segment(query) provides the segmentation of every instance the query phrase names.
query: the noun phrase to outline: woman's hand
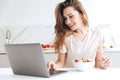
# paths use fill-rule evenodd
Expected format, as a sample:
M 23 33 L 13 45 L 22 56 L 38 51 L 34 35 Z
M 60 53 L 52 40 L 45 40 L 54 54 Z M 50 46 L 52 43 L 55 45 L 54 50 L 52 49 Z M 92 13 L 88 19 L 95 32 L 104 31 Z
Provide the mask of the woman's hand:
M 103 47 L 101 46 L 99 46 L 97 50 L 97 52 L 95 60 L 95 67 L 105 69 L 107 69 L 111 64 L 112 63 L 109 57 L 103 56 Z
M 112 63 L 109 57 L 104 56 L 103 58 L 102 56 L 102 62 L 100 63 L 100 67 L 103 69 L 107 69 Z
M 55 70 L 56 66 L 56 64 L 52 61 L 47 63 L 48 69 L 50 71 L 51 71 Z

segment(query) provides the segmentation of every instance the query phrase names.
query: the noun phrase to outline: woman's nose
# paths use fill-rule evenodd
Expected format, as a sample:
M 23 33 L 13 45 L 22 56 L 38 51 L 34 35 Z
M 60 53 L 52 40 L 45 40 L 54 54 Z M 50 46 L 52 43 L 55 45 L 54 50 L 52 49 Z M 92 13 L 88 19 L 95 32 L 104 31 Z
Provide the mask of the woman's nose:
M 71 23 L 70 19 L 67 19 L 66 21 L 66 25 L 69 25 Z

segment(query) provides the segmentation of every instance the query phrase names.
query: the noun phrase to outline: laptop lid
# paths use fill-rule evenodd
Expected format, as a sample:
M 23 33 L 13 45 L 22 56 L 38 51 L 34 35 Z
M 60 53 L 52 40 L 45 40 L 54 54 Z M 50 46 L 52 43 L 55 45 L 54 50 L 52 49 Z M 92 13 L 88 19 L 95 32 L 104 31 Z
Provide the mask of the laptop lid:
M 5 46 L 7 53 L 10 63 L 12 69 L 14 73 L 15 74 L 26 75 L 37 76 L 46 77 L 50 77 L 50 76 L 47 66 L 47 62 L 45 60 L 44 54 L 42 50 L 41 44 L 39 43 L 33 43 L 29 44 L 6 44 Z

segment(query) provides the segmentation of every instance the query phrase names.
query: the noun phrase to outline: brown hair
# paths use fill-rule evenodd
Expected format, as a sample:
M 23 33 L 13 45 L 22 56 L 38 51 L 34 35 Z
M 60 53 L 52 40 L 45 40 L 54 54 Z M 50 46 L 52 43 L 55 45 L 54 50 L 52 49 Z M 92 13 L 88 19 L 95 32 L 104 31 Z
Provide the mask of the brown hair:
M 63 48 L 62 47 L 65 43 L 66 45 L 65 41 L 67 36 L 71 34 L 72 34 L 72 32 L 65 24 L 63 16 L 63 10 L 68 7 L 72 7 L 80 13 L 82 14 L 82 17 L 83 23 L 86 27 L 87 26 L 89 25 L 88 20 L 88 18 L 85 10 L 82 4 L 80 4 L 82 3 L 77 0 L 65 0 L 65 1 L 58 4 L 55 10 L 56 25 L 55 26 L 55 34 L 56 34 L 54 42 L 55 50 L 55 52 L 59 53 L 61 51 L 59 50 Z

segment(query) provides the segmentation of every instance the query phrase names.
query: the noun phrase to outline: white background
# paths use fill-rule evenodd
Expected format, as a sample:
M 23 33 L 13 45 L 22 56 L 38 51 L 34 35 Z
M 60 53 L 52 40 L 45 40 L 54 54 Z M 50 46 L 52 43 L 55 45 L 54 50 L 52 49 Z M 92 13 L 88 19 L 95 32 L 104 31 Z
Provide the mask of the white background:
M 0 0 L 0 52 L 4 52 L 3 45 L 4 44 L 6 43 L 5 36 L 6 29 L 9 29 L 11 32 L 11 39 L 12 43 L 27 42 L 36 42 L 47 43 L 51 43 L 54 37 L 54 27 L 55 23 L 54 10 L 57 4 L 58 3 L 65 0 Z M 80 0 L 85 8 L 88 14 L 89 19 L 91 27 L 92 26 L 96 26 L 104 28 L 106 28 L 110 27 L 111 30 L 112 27 L 112 31 L 110 30 L 109 29 L 108 33 L 105 29 L 104 34 L 108 34 L 107 36 L 108 38 L 111 34 L 114 36 L 115 42 L 117 47 L 120 47 L 120 42 L 119 44 L 120 39 L 118 33 L 119 35 L 119 31 L 118 27 L 120 26 L 120 18 L 119 14 L 120 14 L 119 4 L 120 4 L 119 0 Z M 25 30 L 27 31 L 24 31 Z M 109 42 L 109 39 L 108 40 Z

